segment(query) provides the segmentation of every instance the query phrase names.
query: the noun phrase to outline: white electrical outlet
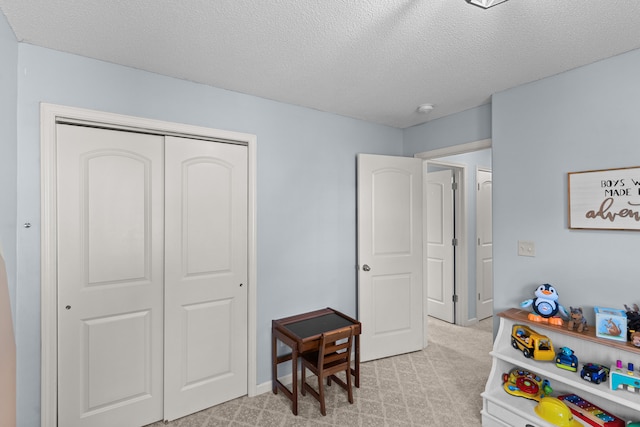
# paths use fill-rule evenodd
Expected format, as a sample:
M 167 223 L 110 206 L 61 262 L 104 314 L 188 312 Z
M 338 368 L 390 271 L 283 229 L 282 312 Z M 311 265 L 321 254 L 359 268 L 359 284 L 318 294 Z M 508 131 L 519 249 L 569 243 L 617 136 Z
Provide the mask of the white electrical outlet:
M 535 257 L 535 246 L 534 242 L 528 241 L 518 241 L 518 255 L 521 256 L 526 256 Z

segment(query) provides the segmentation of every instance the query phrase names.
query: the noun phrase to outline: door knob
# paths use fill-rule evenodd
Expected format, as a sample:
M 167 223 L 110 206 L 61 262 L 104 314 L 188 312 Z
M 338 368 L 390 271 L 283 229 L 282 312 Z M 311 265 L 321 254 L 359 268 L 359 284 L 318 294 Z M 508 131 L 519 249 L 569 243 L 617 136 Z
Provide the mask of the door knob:
M 363 270 L 368 272 L 369 270 L 370 272 L 370 266 L 366 264 L 363 265 Z

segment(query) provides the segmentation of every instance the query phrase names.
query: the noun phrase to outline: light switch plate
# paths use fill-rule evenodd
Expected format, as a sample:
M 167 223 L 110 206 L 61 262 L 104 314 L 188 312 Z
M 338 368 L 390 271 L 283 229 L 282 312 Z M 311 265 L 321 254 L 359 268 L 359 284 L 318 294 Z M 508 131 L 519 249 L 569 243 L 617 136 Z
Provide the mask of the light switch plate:
M 534 242 L 530 241 L 518 241 L 518 255 L 521 256 L 526 256 L 535 257 L 535 246 Z

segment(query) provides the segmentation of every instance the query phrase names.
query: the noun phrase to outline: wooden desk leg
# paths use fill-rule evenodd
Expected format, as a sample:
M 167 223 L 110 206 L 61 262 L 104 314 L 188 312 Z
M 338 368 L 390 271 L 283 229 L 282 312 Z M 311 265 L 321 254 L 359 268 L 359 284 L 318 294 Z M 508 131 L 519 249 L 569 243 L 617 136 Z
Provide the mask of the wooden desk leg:
M 277 340 L 272 329 L 272 392 L 277 395 L 277 388 L 276 384 L 277 376 L 277 364 L 278 366 L 277 357 Z
M 360 336 L 356 334 L 355 339 L 355 385 L 358 389 L 360 386 Z
M 298 387 L 297 371 L 297 367 L 298 351 L 296 345 L 292 350 L 292 411 L 294 415 L 298 416 Z

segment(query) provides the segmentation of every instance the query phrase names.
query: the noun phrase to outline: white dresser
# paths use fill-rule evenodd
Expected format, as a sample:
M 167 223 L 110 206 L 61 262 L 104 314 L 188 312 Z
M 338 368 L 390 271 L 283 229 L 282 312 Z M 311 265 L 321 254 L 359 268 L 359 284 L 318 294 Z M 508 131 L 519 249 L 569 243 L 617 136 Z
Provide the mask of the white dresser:
M 503 388 L 503 374 L 516 367 L 532 372 L 550 381 L 553 391 L 552 396 L 573 393 L 610 413 L 627 421 L 631 420 L 640 421 L 640 391 L 630 392 L 626 390 L 609 390 L 609 380 L 598 385 L 583 380 L 579 375 L 583 364 L 589 362 L 598 363 L 608 366 L 615 365 L 617 360 L 621 360 L 625 367 L 629 361 L 635 365 L 635 375 L 640 376 L 640 349 L 629 343 L 597 338 L 592 325 L 587 332 L 580 333 L 568 330 L 566 326 L 558 326 L 528 321 L 529 310 L 511 309 L 497 314 L 500 318 L 500 325 L 491 354 L 493 360 L 492 367 L 483 396 L 482 424 L 486 427 L 553 427 L 553 425 L 538 417 L 534 410 L 537 401 L 509 395 Z M 579 361 L 578 372 L 572 372 L 556 367 L 555 361 L 545 362 L 524 357 L 522 351 L 513 348 L 511 342 L 511 331 L 514 324 L 527 325 L 537 332 L 550 338 L 556 351 L 561 347 L 568 347 L 573 350 Z M 577 420 L 588 426 L 586 422 L 574 417 Z

